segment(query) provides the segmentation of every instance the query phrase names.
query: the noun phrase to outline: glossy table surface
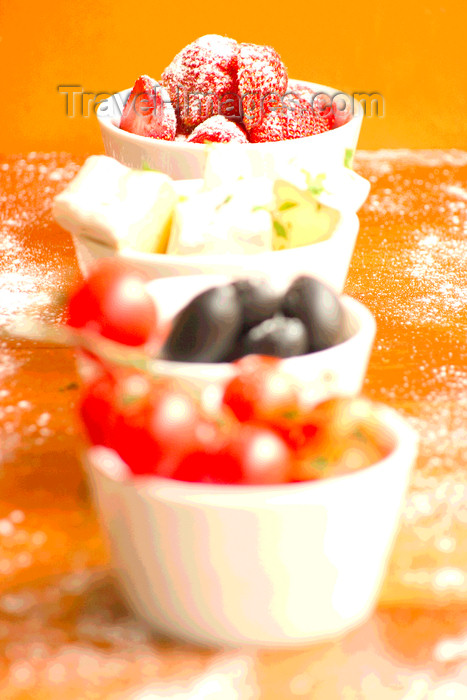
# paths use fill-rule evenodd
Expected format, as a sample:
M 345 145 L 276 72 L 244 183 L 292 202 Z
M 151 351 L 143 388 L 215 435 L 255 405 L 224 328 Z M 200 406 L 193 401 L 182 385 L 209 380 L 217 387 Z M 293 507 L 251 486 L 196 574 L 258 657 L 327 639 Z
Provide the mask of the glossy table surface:
M 467 153 L 459 151 L 383 151 L 359 153 L 355 169 L 372 181 L 372 192 L 360 215 L 361 229 L 345 291 L 367 304 L 377 318 L 378 330 L 364 393 L 401 411 L 421 433 L 421 449 L 378 609 L 369 622 L 339 641 L 291 651 L 215 651 L 195 648 L 152 637 L 124 606 L 109 569 L 108 557 L 90 501 L 80 461 L 81 439 L 74 413 L 79 387 L 72 351 L 0 337 L 0 700 L 95 700 L 119 698 L 238 698 L 343 700 L 434 700 L 467 698 Z M 0 157 L 0 325 L 5 326 L 21 312 L 51 321 L 60 318 L 60 297 L 79 275 L 70 236 L 51 221 L 51 199 L 73 176 L 84 159 L 63 154 L 31 154 Z

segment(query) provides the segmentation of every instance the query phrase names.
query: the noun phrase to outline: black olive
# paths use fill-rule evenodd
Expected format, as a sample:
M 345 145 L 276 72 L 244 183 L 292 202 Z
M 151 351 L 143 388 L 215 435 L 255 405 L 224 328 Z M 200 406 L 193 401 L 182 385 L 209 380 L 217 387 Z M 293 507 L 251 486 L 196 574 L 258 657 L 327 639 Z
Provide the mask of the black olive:
M 242 336 L 234 350 L 232 359 L 237 359 L 249 354 L 258 354 L 284 358 L 303 354 L 307 352 L 308 338 L 304 324 L 297 318 L 287 318 L 281 315 L 277 315 L 272 318 L 266 320 L 250 329 L 247 333 Z
M 250 328 L 273 316 L 279 309 L 281 301 L 281 296 L 267 280 L 261 279 L 243 279 L 232 283 L 235 288 L 241 305 L 243 317 L 243 325 L 244 329 Z
M 301 276 L 294 281 L 284 296 L 282 308 L 284 315 L 299 318 L 304 324 L 309 337 L 308 352 L 319 351 L 335 345 L 341 340 L 344 320 L 344 312 L 338 296 L 332 289 L 317 279 L 305 276 Z
M 163 350 L 163 356 L 167 359 L 178 361 L 201 362 L 217 362 L 222 360 L 234 344 L 241 330 L 242 324 L 242 314 L 236 291 L 232 285 L 225 285 L 204 291 L 194 299 L 183 309 L 179 313 L 174 320 L 172 330 Z

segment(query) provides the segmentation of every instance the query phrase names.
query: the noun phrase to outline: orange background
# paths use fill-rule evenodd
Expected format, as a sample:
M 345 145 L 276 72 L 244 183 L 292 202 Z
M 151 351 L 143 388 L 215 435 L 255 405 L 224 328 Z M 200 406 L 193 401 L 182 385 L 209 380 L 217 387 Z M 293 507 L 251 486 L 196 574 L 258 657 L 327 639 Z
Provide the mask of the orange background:
M 76 0 L 72 2 L 45 0 L 0 0 L 0 57 L 2 92 L 0 116 L 0 152 L 39 150 L 62 150 L 77 153 L 102 151 L 99 130 L 91 107 L 91 117 L 66 117 L 65 96 L 57 91 L 58 85 L 75 84 L 90 92 L 112 92 L 130 86 L 141 72 L 157 78 L 176 52 L 195 38 L 206 33 L 226 34 L 240 41 L 271 44 L 279 51 L 292 77 L 311 80 L 351 92 L 380 92 L 385 99 L 385 117 L 365 118 L 359 147 L 467 148 L 467 53 L 465 47 L 466 9 L 461 0 L 427 0 L 421 3 L 404 0 L 371 0 L 306 2 L 288 1 L 280 4 L 258 0 L 247 3 L 230 3 L 225 0 L 206 0 L 201 4 L 183 1 L 122 3 L 117 0 Z

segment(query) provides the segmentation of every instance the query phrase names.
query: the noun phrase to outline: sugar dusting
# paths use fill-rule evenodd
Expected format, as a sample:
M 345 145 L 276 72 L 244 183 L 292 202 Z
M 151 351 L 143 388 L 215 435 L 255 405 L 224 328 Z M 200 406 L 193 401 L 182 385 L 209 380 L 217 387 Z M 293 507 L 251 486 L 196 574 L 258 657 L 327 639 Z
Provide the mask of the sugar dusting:
M 24 589 L 0 597 L 1 624 L 0 629 L 0 649 L 2 656 L 8 660 L 8 672 L 0 675 L 0 697 L 16 698 L 22 689 L 34 690 L 34 697 L 48 697 L 55 696 L 75 700 L 86 698 L 104 699 L 131 688 L 131 698 L 141 700 L 145 698 L 221 698 L 225 700 L 240 698 L 257 698 L 252 658 L 246 654 L 227 652 L 202 652 L 192 646 L 181 647 L 156 637 L 123 606 L 111 579 L 101 574 L 81 573 L 60 577 L 46 586 Z
M 48 307 L 57 285 L 57 270 L 60 265 L 59 255 L 37 261 L 38 257 L 36 247 L 42 247 L 41 233 L 51 220 L 50 211 L 53 196 L 77 173 L 78 165 L 68 162 L 61 166 L 66 157 L 62 154 L 37 154 L 33 152 L 26 157 L 16 159 L 0 169 L 0 202 L 1 206 L 0 235 L 0 325 L 4 325 L 14 320 L 20 312 L 52 321 Z
M 392 561 L 385 593 L 391 589 L 430 590 L 433 597 L 467 599 L 467 578 L 462 553 L 467 530 L 467 152 L 454 151 L 385 151 L 358 153 L 356 163 L 357 170 L 372 181 L 372 192 L 361 214 L 361 238 L 366 237 L 365 251 L 357 245 L 347 291 L 363 301 L 374 311 L 378 324 L 378 333 L 366 383 L 366 392 L 375 399 L 391 403 L 404 414 L 420 434 L 420 456 L 403 516 L 403 526 Z M 381 263 L 380 270 L 368 265 L 365 258 L 373 248 Z
M 52 225 L 51 212 L 52 197 L 75 175 L 79 168 L 66 154 L 56 153 L 42 154 L 31 152 L 25 157 L 8 156 L 8 162 L 0 163 L 0 380 L 3 388 L 0 397 L 0 462 L 13 452 L 24 437 L 26 426 L 20 435 L 19 428 L 22 414 L 30 407 L 25 399 L 14 406 L 9 400 L 8 387 L 12 377 L 31 357 L 27 349 L 31 344 L 19 342 L 9 337 L 5 329 L 22 315 L 52 323 L 60 316 L 61 310 L 53 301 L 66 280 L 67 271 L 63 263 L 63 254 L 72 255 L 72 244 L 68 234 L 56 229 L 55 240 L 51 241 L 50 229 Z M 44 442 L 48 435 L 38 434 L 36 440 Z
M 15 341 L 3 335 L 0 340 L 0 476 L 2 487 L 0 502 L 0 693 L 1 700 L 60 697 L 69 700 L 106 699 L 132 690 L 158 697 L 199 697 L 248 698 L 251 685 L 249 659 L 223 654 L 200 654 L 197 649 L 184 651 L 155 638 L 124 606 L 112 581 L 93 572 L 97 561 L 102 567 L 108 562 L 95 519 L 83 490 L 83 477 L 76 464 L 77 443 L 68 437 L 74 430 L 65 401 L 54 403 L 58 390 L 66 392 L 74 386 L 59 383 L 66 359 L 57 359 L 57 351 L 41 350 L 41 359 L 35 366 L 31 343 Z M 21 313 L 54 322 L 61 312 L 53 298 L 67 282 L 76 269 L 71 241 L 50 219 L 51 199 L 77 172 L 78 166 L 63 154 L 31 154 L 25 158 L 10 158 L 0 165 L 0 326 L 5 327 Z M 41 387 L 39 366 L 44 369 L 43 393 Z M 38 377 L 30 388 L 27 377 Z M 48 372 L 48 352 L 54 365 Z M 23 451 L 28 459 L 16 458 Z
M 467 151 L 456 149 L 436 150 L 438 149 L 380 149 L 376 151 L 358 151 L 358 169 L 369 168 L 373 171 L 380 172 L 383 168 L 387 173 L 389 168 L 394 166 L 398 169 L 404 168 L 411 165 L 436 169 L 446 166 L 462 167 L 467 165 Z

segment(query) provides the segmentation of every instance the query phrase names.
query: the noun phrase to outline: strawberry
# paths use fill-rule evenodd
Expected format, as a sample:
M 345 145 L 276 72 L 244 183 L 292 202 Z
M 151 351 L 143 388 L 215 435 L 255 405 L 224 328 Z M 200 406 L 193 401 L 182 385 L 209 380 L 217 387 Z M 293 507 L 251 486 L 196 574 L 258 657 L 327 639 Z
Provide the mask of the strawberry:
M 243 129 L 238 125 L 222 116 L 218 115 L 209 118 L 201 124 L 196 127 L 187 139 L 188 142 L 193 143 L 218 142 L 230 142 L 234 141 L 238 143 L 247 143 L 248 139 Z
M 214 34 L 201 37 L 181 50 L 162 74 L 161 83 L 166 87 L 177 110 L 179 119 L 186 127 L 193 128 L 210 117 L 219 114 L 233 118 L 240 115 L 237 92 L 237 41 Z
M 174 140 L 176 132 L 176 115 L 166 91 L 158 84 L 146 75 L 143 75 L 137 79 L 130 95 L 125 105 L 120 122 L 120 128 L 131 133 L 143 136 L 166 140 Z
M 257 142 L 276 141 L 306 137 L 324 132 L 329 130 L 329 126 L 326 120 L 313 110 L 310 104 L 303 98 L 296 95 L 289 94 L 281 98 L 280 104 L 265 112 L 261 122 L 249 129 L 250 142 Z
M 270 97 L 285 95 L 287 87 L 287 70 L 278 53 L 271 47 L 245 43 L 239 44 L 237 63 L 238 61 L 238 88 L 243 107 L 243 119 L 248 130 L 262 121 L 264 108 L 264 100 Z
M 288 94 L 292 94 L 301 97 L 306 100 L 321 117 L 328 123 L 329 129 L 333 129 L 346 123 L 352 118 L 352 110 L 348 96 L 340 95 L 331 96 L 324 92 L 314 92 L 311 87 L 302 83 L 294 81 L 289 81 L 288 88 Z
M 351 119 L 353 115 L 352 106 L 350 100 L 348 96 L 342 96 L 338 97 L 335 97 L 332 104 L 332 108 L 334 117 L 334 121 L 333 128 L 336 128 L 345 124 Z

